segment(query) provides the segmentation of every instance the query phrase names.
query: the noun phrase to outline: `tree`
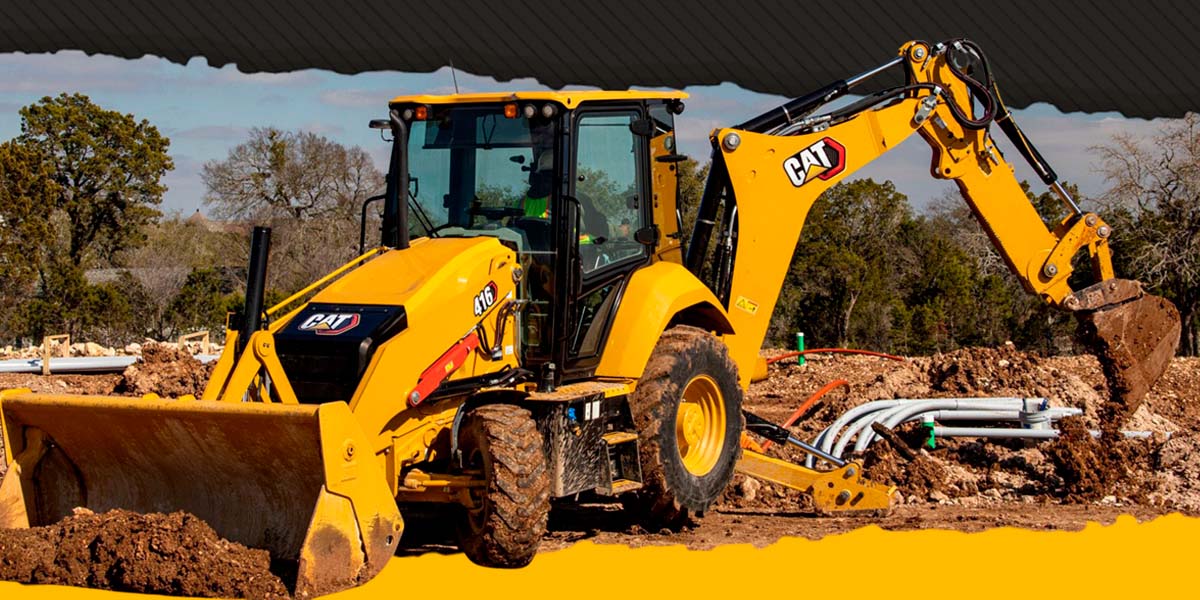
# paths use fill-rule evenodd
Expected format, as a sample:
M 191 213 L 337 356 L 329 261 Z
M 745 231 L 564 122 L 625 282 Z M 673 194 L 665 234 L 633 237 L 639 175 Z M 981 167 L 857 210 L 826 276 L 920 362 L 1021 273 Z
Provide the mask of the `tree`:
M 245 269 L 248 261 L 248 245 L 243 235 L 235 231 L 227 231 L 222 224 L 213 224 L 198 213 L 187 219 L 170 216 L 146 228 L 147 243 L 138 249 L 122 254 L 121 260 L 134 274 L 150 301 L 143 307 L 143 317 L 147 330 L 147 336 L 157 339 L 170 339 L 180 334 L 187 325 L 178 319 L 171 306 L 193 272 L 199 268 L 229 274 Z M 237 279 L 231 275 L 225 278 L 231 280 Z
M 1193 355 L 1200 354 L 1200 115 L 1189 113 L 1185 118 L 1162 126 L 1147 144 L 1129 135 L 1116 135 L 1110 144 L 1095 148 L 1110 187 L 1099 201 L 1108 209 L 1105 215 L 1114 230 L 1112 242 L 1118 276 L 1141 280 L 1176 304 L 1182 319 L 1181 352 Z
M 47 162 L 40 159 L 35 149 L 11 141 L 0 144 L 0 225 L 4 232 L 0 237 L 0 339 L 15 339 L 25 332 L 18 315 L 18 309 L 30 296 L 38 275 L 40 249 L 49 235 L 50 198 L 58 192 Z
M 208 330 L 215 332 L 223 332 L 226 315 L 226 307 L 229 301 L 229 297 L 234 291 L 228 281 L 216 269 L 193 269 L 187 276 L 185 282 L 170 304 L 171 319 L 180 333 L 185 331 Z
M 359 147 L 347 147 L 310 132 L 286 132 L 271 128 L 256 128 L 251 131 L 249 139 L 231 150 L 225 160 L 208 162 L 203 168 L 201 176 L 207 188 L 205 204 L 212 207 L 214 216 L 243 223 L 264 224 L 274 227 L 268 285 L 284 289 L 300 288 L 356 255 L 358 244 L 358 214 L 364 200 L 382 191 L 384 180 L 366 151 Z
M 251 129 L 249 140 L 233 148 L 225 161 L 211 161 L 203 167 L 202 178 L 208 189 L 204 203 L 213 206 L 215 216 L 230 220 L 268 220 L 282 216 L 303 220 L 310 220 L 358 208 L 366 198 L 377 193 L 382 183 L 382 177 L 369 156 L 361 147 L 348 148 L 312 132 L 286 132 L 271 128 Z
M 174 166 L 166 151 L 170 143 L 148 121 L 99 107 L 83 94 L 65 94 L 45 98 L 21 109 L 21 134 L 7 144 L 4 154 L 6 187 L 10 187 L 8 209 L 17 211 L 25 235 L 36 230 L 37 245 L 25 246 L 37 275 L 35 296 L 22 309 L 21 334 L 34 336 L 61 331 L 77 334 L 93 314 L 83 306 L 91 293 L 83 274 L 87 268 L 111 263 L 118 252 L 138 245 L 142 240 L 142 228 L 156 218 L 164 188 L 160 178 Z M 13 197 L 26 199 L 12 202 Z
M 67 216 L 66 259 L 77 265 L 83 265 L 91 258 L 109 259 L 119 250 L 139 243 L 142 227 L 158 216 L 157 206 L 166 190 L 160 179 L 174 166 L 167 152 L 170 141 L 145 119 L 138 121 L 131 115 L 104 109 L 94 104 L 84 94 L 63 94 L 55 98 L 47 97 L 20 110 L 22 124 L 17 143 L 34 150 L 53 174 L 57 192 L 51 197 L 54 209 Z
M 891 182 L 877 183 L 869 179 L 839 183 L 823 194 L 810 211 L 777 305 L 772 333 L 776 341 L 783 341 L 790 331 L 804 330 L 809 338 L 836 345 L 863 344 L 876 348 L 890 347 L 891 308 L 899 298 L 897 275 L 912 259 L 900 243 L 902 227 L 913 217 L 906 197 L 895 190 Z
M 1010 340 L 1023 349 L 1054 353 L 1080 350 L 1074 341 L 1074 320 L 1069 314 L 1054 308 L 1041 299 L 1028 293 L 1007 265 L 997 249 L 957 191 L 953 190 L 934 200 L 929 212 L 937 230 L 948 236 L 963 253 L 973 270 L 971 296 L 975 309 L 964 315 L 971 322 L 962 326 L 959 344 L 974 345 L 996 345 Z M 1028 182 L 1020 182 L 1027 198 L 1036 209 L 1045 227 L 1053 230 L 1067 215 L 1067 210 L 1060 198 L 1049 190 L 1034 195 Z M 1085 251 L 1075 258 L 1071 286 L 1079 290 L 1090 283 L 1091 270 Z M 1064 181 L 1064 186 L 1073 197 L 1084 200 L 1076 185 Z
M 707 162 L 701 167 L 694 159 L 688 158 L 676 164 L 677 169 L 679 209 L 682 216 L 683 232 L 685 242 L 690 234 L 695 221 L 696 214 L 710 170 L 711 163 Z

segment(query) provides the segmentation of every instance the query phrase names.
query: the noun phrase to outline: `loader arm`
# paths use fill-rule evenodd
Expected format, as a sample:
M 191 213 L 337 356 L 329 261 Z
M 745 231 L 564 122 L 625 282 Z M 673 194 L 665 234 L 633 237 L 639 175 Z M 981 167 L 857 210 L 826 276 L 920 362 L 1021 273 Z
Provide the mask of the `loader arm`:
M 718 129 L 712 133 L 713 161 L 688 250 L 686 265 L 709 284 L 727 307 L 735 333 L 724 338 L 747 386 L 808 212 L 821 194 L 917 132 L 932 148 L 931 176 L 953 182 L 1002 257 L 1027 290 L 1054 306 L 1077 312 L 1104 366 L 1115 397 L 1132 412 L 1142 395 L 1160 377 L 1178 342 L 1179 315 L 1167 300 L 1142 294 L 1139 283 L 1114 279 L 1108 242 L 1112 229 L 1097 214 L 1081 212 L 1003 106 L 981 51 L 972 43 L 962 40 L 935 45 L 919 42 L 905 43 L 896 59 L 862 75 L 833 84 L 733 128 Z M 1025 157 L 1070 207 L 1072 214 L 1052 230 L 1045 225 L 990 134 L 988 125 L 996 120 Z M 810 116 L 860 82 L 889 67 L 904 67 L 907 84 L 868 96 L 844 108 Z M 1073 257 L 1087 248 L 1096 285 L 1076 292 L 1069 285 Z M 710 256 L 707 243 L 715 228 L 716 244 Z M 976 77 L 965 71 L 974 61 Z

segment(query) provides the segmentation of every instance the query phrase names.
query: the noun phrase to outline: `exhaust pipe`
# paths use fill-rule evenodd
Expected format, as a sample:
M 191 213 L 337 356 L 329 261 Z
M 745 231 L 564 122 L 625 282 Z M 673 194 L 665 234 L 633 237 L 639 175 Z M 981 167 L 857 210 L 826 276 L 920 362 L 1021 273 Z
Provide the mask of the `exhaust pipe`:
M 269 227 L 255 226 L 252 232 L 250 254 L 246 286 L 245 307 L 243 313 L 242 326 L 239 331 L 235 356 L 240 356 L 252 334 L 261 329 L 265 288 L 266 272 L 270 246 L 271 229 Z

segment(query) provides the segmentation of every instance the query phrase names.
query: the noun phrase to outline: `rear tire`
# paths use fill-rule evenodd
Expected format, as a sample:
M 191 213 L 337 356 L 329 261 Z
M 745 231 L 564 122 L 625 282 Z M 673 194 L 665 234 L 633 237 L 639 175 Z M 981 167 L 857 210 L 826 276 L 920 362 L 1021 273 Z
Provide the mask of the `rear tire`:
M 688 326 L 678 326 L 667 330 L 660 339 L 630 400 L 631 411 L 638 433 L 643 486 L 624 502 L 650 528 L 679 530 L 695 516 L 701 516 L 722 493 L 731 479 L 741 453 L 740 436 L 744 428 L 744 418 L 741 412 L 742 395 L 736 368 L 722 342 L 706 331 Z
M 475 407 L 465 417 L 458 437 L 465 468 L 482 471 L 488 485 L 473 496 L 476 506 L 465 508 L 458 528 L 459 546 L 471 561 L 482 566 L 505 568 L 523 567 L 533 559 L 546 529 L 550 505 L 550 485 L 541 436 L 529 411 L 514 405 L 494 404 Z

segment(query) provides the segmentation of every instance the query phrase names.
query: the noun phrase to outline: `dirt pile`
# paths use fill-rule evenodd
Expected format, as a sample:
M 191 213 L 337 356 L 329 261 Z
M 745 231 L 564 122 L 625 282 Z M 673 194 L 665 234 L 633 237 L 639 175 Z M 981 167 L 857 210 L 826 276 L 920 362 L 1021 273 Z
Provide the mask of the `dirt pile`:
M 38 374 L 0 373 L 0 390 L 19 388 L 26 388 L 38 393 L 100 394 L 107 395 L 115 393 L 122 384 L 122 376 L 118 374 L 64 375 L 43 376 Z
M 1184 434 L 1174 435 L 1162 445 L 1158 452 L 1157 460 L 1158 474 L 1161 480 L 1159 495 L 1166 506 L 1194 514 L 1200 513 L 1200 433 L 1193 431 Z
M 123 378 L 122 392 L 132 395 L 139 395 L 154 393 L 164 397 L 177 397 L 189 394 L 198 397 L 202 394 L 212 368 L 202 363 L 186 351 L 160 344 L 148 344 L 143 347 L 141 360 L 131 365 L 124 371 Z
M 873 400 L 902 398 L 977 397 L 1046 397 L 1052 406 L 1081 408 L 1084 415 L 1067 423 L 1068 434 L 1054 442 L 953 438 L 936 440 L 936 448 L 923 448 L 925 432 L 913 424 L 896 430 L 916 458 L 906 458 L 882 441 L 875 442 L 860 459 L 872 479 L 897 486 L 906 502 L 980 506 L 1007 503 L 1098 503 L 1200 511 L 1200 434 L 1188 433 L 1200 430 L 1200 359 L 1174 359 L 1162 380 L 1120 429 L 1155 432 L 1148 440 L 1127 439 L 1117 434 L 1096 441 L 1085 430 L 1102 428 L 1101 416 L 1109 394 L 1100 364 L 1094 356 L 1040 356 L 1018 352 L 1011 344 L 1000 348 L 972 348 L 899 362 L 859 356 L 814 357 L 801 367 L 788 359 L 772 366 L 772 379 L 752 386 L 746 400 L 746 409 L 780 423 L 815 390 L 838 378 L 849 384 L 830 393 L 792 430 L 809 441 L 845 411 Z M 765 484 L 747 483 L 740 476 L 721 502 L 730 510 L 805 509 L 802 495 Z M 775 446 L 769 454 L 795 461 L 804 459 L 800 453 Z
M 1058 423 L 1059 437 L 1046 445 L 1044 451 L 1062 482 L 1061 493 L 1064 499 L 1071 502 L 1084 502 L 1098 500 L 1108 496 L 1129 498 L 1144 504 L 1152 493 L 1158 489 L 1157 481 L 1152 472 L 1156 463 L 1155 456 L 1161 445 L 1151 440 L 1126 439 L 1116 428 L 1106 429 L 1100 438 L 1094 438 L 1088 428 L 1079 419 L 1065 418 Z
M 267 551 L 251 549 L 219 538 L 208 525 L 196 517 L 183 513 L 142 515 L 120 510 L 97 514 L 78 509 L 76 514 L 52 526 L 18 530 L 0 530 L 0 579 L 35 584 L 55 584 L 133 592 L 205 597 L 288 598 L 288 591 L 280 579 L 269 571 L 270 559 Z

